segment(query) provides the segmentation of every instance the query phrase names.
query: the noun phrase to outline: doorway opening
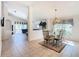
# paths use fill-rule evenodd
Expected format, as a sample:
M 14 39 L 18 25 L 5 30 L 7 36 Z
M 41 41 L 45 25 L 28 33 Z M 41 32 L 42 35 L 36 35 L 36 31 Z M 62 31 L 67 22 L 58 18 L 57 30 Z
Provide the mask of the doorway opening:
M 18 21 L 16 24 L 16 21 L 14 27 L 16 28 L 14 29 L 16 34 L 17 32 L 22 33 L 26 33 L 28 28 L 26 27 L 28 26 L 27 23 L 23 22 L 18 23 Z M 23 31 L 24 29 L 25 31 L 26 32 Z

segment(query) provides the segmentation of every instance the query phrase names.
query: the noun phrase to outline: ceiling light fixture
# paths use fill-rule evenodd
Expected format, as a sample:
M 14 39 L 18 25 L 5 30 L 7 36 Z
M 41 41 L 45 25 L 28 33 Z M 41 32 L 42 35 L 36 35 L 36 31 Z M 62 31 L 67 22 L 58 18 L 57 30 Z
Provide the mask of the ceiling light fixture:
M 58 10 L 59 9 L 54 9 L 55 13 L 55 17 L 53 21 L 53 24 L 59 23 L 60 21 L 61 20 L 57 17 L 56 13 Z

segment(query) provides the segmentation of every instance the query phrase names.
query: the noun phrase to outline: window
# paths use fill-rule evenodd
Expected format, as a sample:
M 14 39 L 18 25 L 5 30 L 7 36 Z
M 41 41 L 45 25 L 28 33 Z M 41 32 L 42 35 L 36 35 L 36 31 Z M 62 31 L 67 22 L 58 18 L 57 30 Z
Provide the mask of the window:
M 15 24 L 15 28 L 18 30 L 23 29 L 27 29 L 27 24 Z
M 54 29 L 53 29 L 55 33 L 55 35 L 58 35 L 60 30 L 64 30 L 64 33 L 62 34 L 67 35 L 71 35 L 72 33 L 72 25 L 70 24 L 55 24 L 54 27 Z

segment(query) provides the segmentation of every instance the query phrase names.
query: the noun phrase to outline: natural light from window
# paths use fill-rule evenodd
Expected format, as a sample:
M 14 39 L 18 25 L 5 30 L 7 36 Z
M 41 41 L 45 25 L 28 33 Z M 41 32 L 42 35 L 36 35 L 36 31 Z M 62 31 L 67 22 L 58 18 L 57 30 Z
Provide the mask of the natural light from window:
M 67 36 L 72 34 L 72 25 L 70 24 L 55 24 L 54 27 L 54 31 L 56 35 L 58 35 L 60 30 L 63 29 L 64 31 L 64 33 L 63 34 Z

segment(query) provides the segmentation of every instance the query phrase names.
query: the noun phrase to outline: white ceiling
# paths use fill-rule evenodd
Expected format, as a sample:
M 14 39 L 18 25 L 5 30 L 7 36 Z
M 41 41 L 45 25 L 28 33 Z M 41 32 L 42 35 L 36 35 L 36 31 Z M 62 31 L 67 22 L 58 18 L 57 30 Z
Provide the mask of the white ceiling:
M 26 14 L 28 14 L 27 7 L 27 6 L 38 7 L 52 7 L 52 10 L 56 8 L 60 11 L 57 13 L 61 16 L 67 16 L 70 15 L 68 16 L 73 15 L 79 15 L 79 3 L 77 0 L 76 2 L 74 1 L 70 2 L 72 1 L 44 1 L 46 2 L 42 1 L 37 1 L 39 2 L 35 1 L 34 2 L 32 1 L 19 1 L 21 2 L 15 1 L 17 2 L 9 1 L 11 2 L 6 2 L 8 7 L 8 11 L 14 15 L 18 16 L 24 19 L 26 19 L 28 15 Z M 16 9 L 16 14 L 15 12 Z
M 28 15 L 28 8 L 23 5 L 19 4 L 20 3 L 10 2 L 5 2 L 5 6 L 7 7 L 8 13 L 9 13 L 22 19 L 27 19 Z

